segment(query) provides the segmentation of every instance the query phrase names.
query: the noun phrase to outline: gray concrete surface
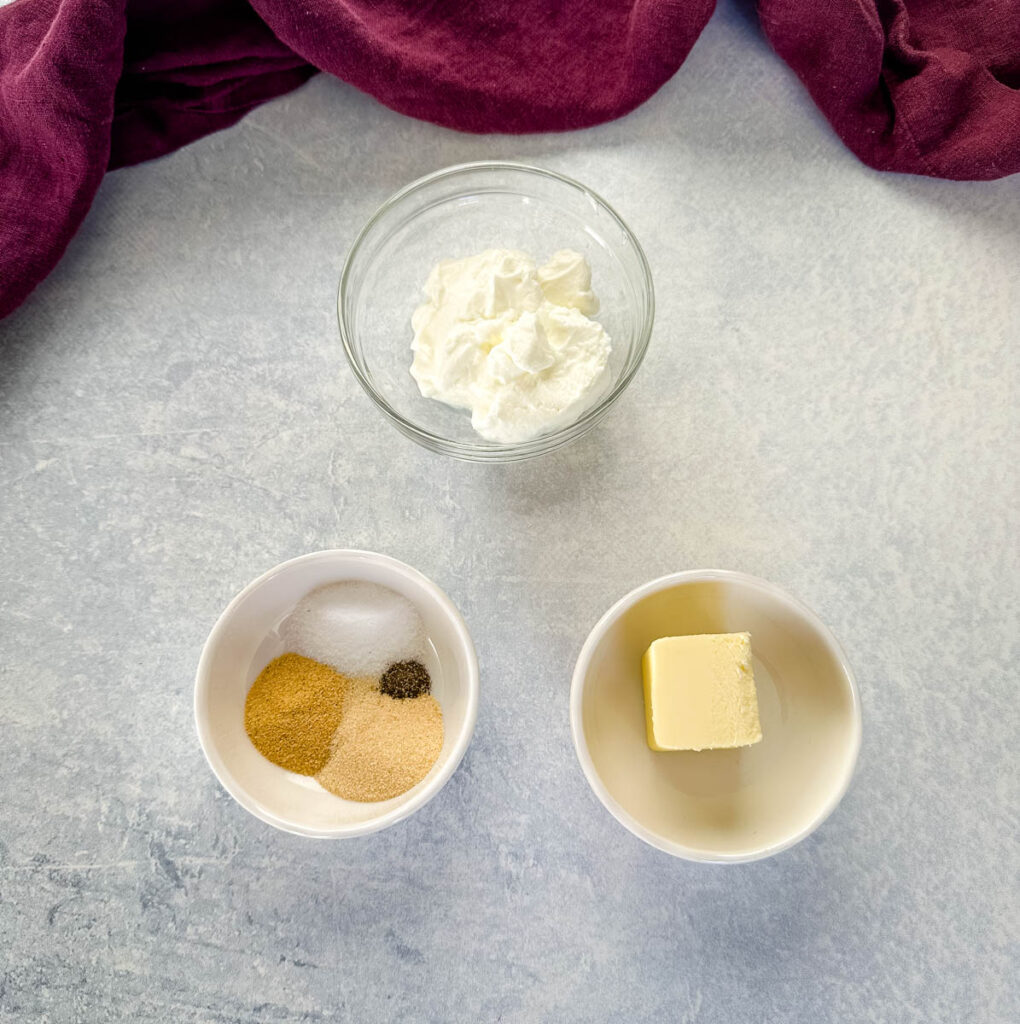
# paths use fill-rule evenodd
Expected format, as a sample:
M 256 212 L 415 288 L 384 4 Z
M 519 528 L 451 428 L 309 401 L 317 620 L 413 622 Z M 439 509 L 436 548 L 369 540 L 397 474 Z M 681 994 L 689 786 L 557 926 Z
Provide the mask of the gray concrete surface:
M 591 131 L 548 137 L 467 137 L 402 118 L 326 77 L 172 157 L 111 175 L 58 270 L 0 330 L 2 347 L 0 637 L 0 1020 L 109 1022 L 374 1021 L 997 1022 L 1017 1019 L 1017 927 L 1018 395 L 1020 181 L 967 185 L 875 174 L 846 152 L 740 6 L 724 5 L 673 82 L 631 117 Z M 365 398 L 341 357 L 334 321 L 335 284 L 348 243 L 379 202 L 410 179 L 451 162 L 495 156 L 532 160 L 581 178 L 611 199 L 647 245 L 660 311 L 649 357 L 630 390 L 598 430 L 573 448 L 529 464 L 487 468 L 441 460 L 397 435 Z M 858 775 L 842 806 L 812 839 L 771 861 L 733 869 L 685 864 L 644 846 L 615 823 L 589 792 L 570 747 L 566 698 L 573 658 L 595 618 L 630 587 L 666 571 L 696 566 L 744 569 L 786 586 L 815 608 L 843 642 L 862 685 L 866 731 Z M 449 590 L 474 631 L 484 678 L 476 740 L 449 787 L 414 819 L 378 836 L 338 845 L 277 834 L 232 803 L 207 770 L 191 724 L 192 677 L 204 637 L 227 600 L 252 577 L 289 556 L 332 545 L 376 548 L 415 564 Z

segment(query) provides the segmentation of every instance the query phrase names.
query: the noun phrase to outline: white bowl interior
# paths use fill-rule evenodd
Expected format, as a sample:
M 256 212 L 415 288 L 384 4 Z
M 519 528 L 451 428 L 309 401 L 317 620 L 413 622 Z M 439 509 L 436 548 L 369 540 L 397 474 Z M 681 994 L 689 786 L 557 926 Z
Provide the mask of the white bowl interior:
M 400 820 L 428 801 L 454 771 L 473 732 L 477 706 L 478 677 L 474 651 L 461 618 L 445 596 L 420 573 L 395 560 L 368 552 L 325 551 L 286 562 L 250 585 L 232 602 L 214 628 L 204 650 L 196 684 L 195 712 L 200 738 L 211 767 L 230 794 L 251 812 L 282 829 L 308 835 L 338 835 L 367 833 Z M 406 793 L 387 801 L 364 803 L 343 800 L 324 790 L 314 779 L 286 771 L 264 758 L 249 740 L 242 721 L 247 691 L 266 664 L 286 650 L 277 630 L 281 623 L 305 595 L 319 586 L 346 580 L 362 580 L 385 585 L 410 600 L 422 616 L 431 647 L 427 667 L 432 678 L 432 692 L 443 710 L 445 741 L 439 757 L 426 778 Z
M 481 447 L 496 447 L 482 440 L 470 425 L 470 414 L 422 397 L 410 373 L 412 332 L 411 315 L 424 300 L 422 289 L 432 267 L 441 260 L 469 256 L 490 248 L 520 249 L 542 263 L 558 249 L 571 248 L 581 253 L 592 266 L 593 288 L 602 305 L 597 317 L 612 338 L 611 372 L 614 385 L 626 369 L 641 335 L 648 298 L 644 293 L 643 262 L 625 230 L 609 210 L 583 190 L 557 178 L 521 167 L 472 167 L 435 180 L 395 201 L 381 212 L 352 253 L 342 311 L 364 372 L 395 413 L 417 426 L 445 440 Z
M 571 710 L 579 756 L 596 793 L 619 820 L 643 839 L 668 852 L 694 859 L 743 860 L 768 855 L 804 837 L 832 810 L 846 788 L 856 760 L 860 733 L 859 709 L 852 680 L 833 639 L 811 613 L 777 589 L 753 578 L 723 573 L 665 584 L 644 594 L 597 627 L 579 661 Z M 653 752 L 646 743 L 641 658 L 649 643 L 662 636 L 750 631 L 763 740 L 752 747 L 698 752 Z

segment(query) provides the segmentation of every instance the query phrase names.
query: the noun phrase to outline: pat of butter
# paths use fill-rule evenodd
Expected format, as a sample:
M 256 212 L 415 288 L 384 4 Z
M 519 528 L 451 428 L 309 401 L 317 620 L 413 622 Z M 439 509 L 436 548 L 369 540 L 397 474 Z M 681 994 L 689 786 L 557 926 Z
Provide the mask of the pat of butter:
M 752 664 L 750 633 L 739 633 L 669 637 L 658 639 L 649 646 L 643 658 L 643 672 L 648 745 L 655 751 L 697 750 L 740 747 L 757 743 L 762 738 Z

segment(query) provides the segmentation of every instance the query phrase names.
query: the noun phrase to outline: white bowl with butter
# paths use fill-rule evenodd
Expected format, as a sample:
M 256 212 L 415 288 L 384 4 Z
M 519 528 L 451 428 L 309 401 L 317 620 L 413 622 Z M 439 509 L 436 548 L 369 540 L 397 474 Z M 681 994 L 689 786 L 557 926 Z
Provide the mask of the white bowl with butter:
M 861 743 L 860 701 L 854 677 L 834 636 L 804 604 L 766 581 L 740 573 L 714 570 L 681 572 L 652 581 L 626 595 L 603 616 L 587 638 L 576 663 L 570 697 L 571 730 L 579 762 L 593 791 L 616 819 L 640 839 L 667 853 L 693 861 L 744 863 L 777 854 L 810 835 L 834 810 L 850 783 Z M 722 749 L 655 751 L 648 745 L 642 659 L 651 644 L 662 637 L 749 632 L 762 740 L 751 745 Z

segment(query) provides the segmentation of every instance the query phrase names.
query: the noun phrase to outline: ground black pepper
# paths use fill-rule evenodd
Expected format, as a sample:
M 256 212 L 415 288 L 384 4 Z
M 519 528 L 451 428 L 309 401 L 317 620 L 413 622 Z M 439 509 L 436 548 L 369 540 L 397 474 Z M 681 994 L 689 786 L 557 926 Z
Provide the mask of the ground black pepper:
M 428 671 L 420 662 L 412 660 L 394 663 L 383 674 L 380 681 L 380 689 L 382 693 L 397 699 L 414 698 L 430 693 L 431 681 Z

